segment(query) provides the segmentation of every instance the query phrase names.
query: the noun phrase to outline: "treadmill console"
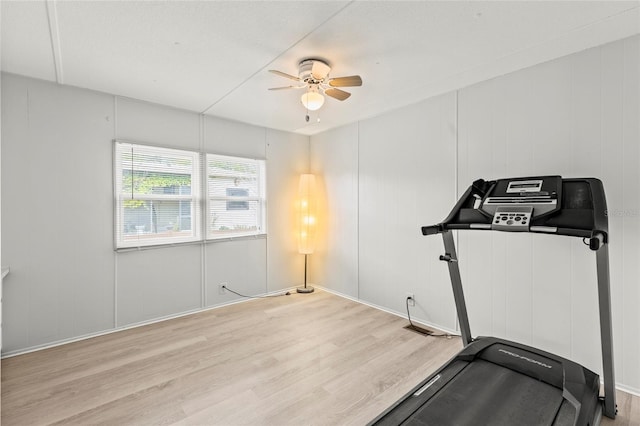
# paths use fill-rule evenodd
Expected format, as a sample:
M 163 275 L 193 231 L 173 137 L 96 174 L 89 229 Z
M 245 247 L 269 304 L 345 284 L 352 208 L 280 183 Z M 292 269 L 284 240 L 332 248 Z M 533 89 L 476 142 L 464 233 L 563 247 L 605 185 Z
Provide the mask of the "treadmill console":
M 424 235 L 434 234 L 455 229 L 467 229 L 554 234 L 588 238 L 591 249 L 596 250 L 607 241 L 608 225 L 606 214 L 607 209 L 602 182 L 594 178 L 563 178 L 557 175 L 548 175 L 489 180 L 479 179 L 474 182 L 461 197 L 447 218 L 439 224 L 421 227 Z
M 514 207 L 505 206 L 503 207 L 498 207 L 495 212 L 492 225 L 492 229 L 506 231 L 528 231 L 533 211 L 533 207 L 529 206 L 512 206 Z
M 507 193 L 518 193 L 539 192 L 542 190 L 542 186 L 543 180 L 539 179 L 533 180 L 523 180 L 525 181 L 516 180 L 510 181 L 507 188 Z
M 480 206 L 480 210 L 492 217 L 491 229 L 505 231 L 518 231 L 525 232 L 529 231 L 531 220 L 555 212 L 559 207 L 558 198 L 562 189 L 562 180 L 560 176 L 544 176 L 546 177 L 503 179 L 495 181 L 490 187 L 482 199 Z

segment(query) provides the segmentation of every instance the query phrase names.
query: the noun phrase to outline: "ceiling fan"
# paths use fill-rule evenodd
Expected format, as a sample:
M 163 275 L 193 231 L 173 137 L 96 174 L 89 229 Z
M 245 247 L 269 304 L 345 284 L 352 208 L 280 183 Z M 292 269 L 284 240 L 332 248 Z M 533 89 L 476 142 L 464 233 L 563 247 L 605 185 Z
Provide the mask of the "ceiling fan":
M 337 88 L 340 87 L 353 87 L 362 85 L 362 80 L 360 76 L 356 75 L 343 77 L 329 78 L 329 73 L 331 68 L 325 61 L 318 59 L 306 59 L 299 63 L 298 77 L 276 70 L 268 70 L 272 73 L 298 82 L 299 84 L 290 86 L 270 88 L 269 90 L 302 89 L 307 89 L 306 93 L 302 95 L 301 100 L 302 104 L 309 110 L 317 110 L 323 105 L 324 100 L 323 94 L 338 100 L 343 101 L 350 97 L 350 93 Z

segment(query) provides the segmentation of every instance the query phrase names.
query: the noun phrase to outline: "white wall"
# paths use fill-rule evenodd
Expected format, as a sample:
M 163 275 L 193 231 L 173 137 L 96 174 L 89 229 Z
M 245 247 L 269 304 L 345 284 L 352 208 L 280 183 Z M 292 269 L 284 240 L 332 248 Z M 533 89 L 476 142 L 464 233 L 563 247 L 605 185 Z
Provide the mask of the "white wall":
M 4 271 L 2 271 L 2 276 L 0 276 L 0 354 L 2 349 L 2 298 L 3 292 L 2 292 L 4 276 Z M 1 133 L 1 129 L 2 125 L 0 119 L 0 168 L 1 166 L 1 142 L 2 138 Z M 0 172 L 0 225 L 1 223 L 1 174 Z M 2 261 L 1 250 L 1 225 L 0 227 L 0 265 L 3 265 Z M 0 118 L 2 112 L 1 101 L 0 103 Z M 1 85 L 0 85 L 0 100 L 2 92 Z M 1 372 L 1 366 L 0 368 L 0 374 Z
M 91 91 L 68 87 L 14 75 L 2 74 L 2 230 L 3 264 L 11 266 L 11 273 L 4 281 L 3 354 L 10 354 L 77 338 L 231 302 L 236 296 L 218 294 L 217 285 L 222 281 L 238 292 L 254 295 L 291 287 L 301 273 L 300 258 L 292 249 L 296 241 L 289 231 L 290 210 L 287 201 L 295 199 L 297 176 L 308 169 L 308 137 L 289 134 Z M 183 246 L 118 252 L 113 250 L 113 193 L 112 160 L 113 138 L 267 160 L 268 236 Z
M 447 94 L 377 117 L 311 137 L 311 170 L 319 175 L 323 194 L 324 216 L 327 223 L 318 251 L 312 256 L 313 278 L 318 284 L 337 292 L 400 313 L 405 312 L 406 293 L 414 293 L 416 302 L 413 314 L 425 322 L 452 330 L 456 327 L 452 296 L 446 281 L 447 272 L 437 259 L 441 249 L 441 239 L 426 239 L 421 236 L 420 226 L 437 222 L 445 216 L 455 200 L 455 153 L 456 101 L 455 94 Z
M 228 302 L 234 298 L 217 295 L 217 283 L 225 281 L 242 292 L 263 293 L 300 284 L 303 265 L 290 224 L 299 172 L 306 171 L 311 151 L 311 170 L 320 175 L 326 231 L 311 259 L 312 281 L 335 291 L 402 314 L 406 292 L 415 293 L 417 304 L 412 313 L 421 321 L 453 330 L 455 323 L 446 267 L 436 259 L 442 251 L 440 238 L 420 236 L 419 226 L 443 220 L 459 194 L 473 179 L 549 173 L 600 177 L 604 182 L 610 208 L 612 289 L 617 383 L 640 392 L 640 265 L 640 220 L 639 37 L 634 37 L 549 62 L 312 137 L 309 151 L 308 138 L 12 75 L 2 77 L 2 263 L 12 268 L 4 283 L 3 352 L 11 353 Z M 121 253 L 113 252 L 112 139 L 116 138 L 267 159 L 269 237 Z M 577 360 L 599 372 L 594 261 L 580 241 L 567 238 L 471 232 L 460 235 L 460 258 L 474 334 L 494 334 L 534 344 Z
M 460 90 L 459 95 L 459 193 L 476 177 L 500 177 L 557 174 L 567 177 L 599 177 L 604 183 L 609 209 L 611 276 L 616 369 L 618 382 L 636 390 L 640 389 L 640 294 L 638 283 L 640 279 L 640 160 L 639 101 L 640 95 L 639 38 L 635 37 L 586 51 Z M 528 234 L 515 236 L 493 233 L 460 233 L 460 256 L 468 260 L 461 263 L 461 271 L 466 282 L 470 317 L 475 333 L 501 336 L 531 344 L 573 359 L 596 371 L 601 371 L 601 364 L 595 264 L 595 256 L 580 240 Z
M 269 206 L 268 213 L 268 227 L 270 235 L 267 241 L 267 249 L 269 253 L 269 262 L 267 266 L 267 278 L 270 285 L 278 283 L 279 287 L 270 287 L 270 291 L 289 287 L 302 285 L 304 277 L 304 257 L 298 253 L 298 248 L 294 225 L 296 216 L 295 203 L 298 196 L 299 174 L 308 173 L 309 167 L 309 137 L 275 130 L 268 130 L 266 135 L 267 145 L 268 178 L 269 184 L 267 196 Z M 278 159 L 287 159 L 287 161 L 278 161 Z
M 317 175 L 316 184 L 318 195 L 318 222 L 316 249 L 309 259 L 310 275 L 318 283 L 329 283 L 332 290 L 353 298 L 359 298 L 358 261 L 358 123 L 342 127 L 314 136 L 315 143 L 311 145 L 311 172 Z
M 112 187 L 111 167 L 114 108 L 113 98 L 106 95 L 58 86 L 44 82 L 2 75 L 2 234 L 3 262 L 11 268 L 11 274 L 4 280 L 3 321 L 3 350 L 7 352 L 108 329 L 114 325 L 114 278 Z
M 640 392 L 640 197 L 639 63 L 640 37 L 633 37 L 519 71 L 380 116 L 311 138 L 312 170 L 322 176 L 327 216 L 327 221 L 346 225 L 329 228 L 322 251 L 313 257 L 313 280 L 326 288 L 403 314 L 405 292 L 415 293 L 418 306 L 411 312 L 418 320 L 447 329 L 454 329 L 453 306 L 446 266 L 436 259 L 443 249 L 440 237 L 420 237 L 418 226 L 440 222 L 472 180 L 542 174 L 560 174 L 566 177 L 594 176 L 603 179 L 610 209 L 612 302 L 617 382 L 624 388 Z M 601 371 L 594 255 L 578 239 L 532 235 L 497 234 L 478 231 L 459 234 L 460 263 L 473 335 L 495 335 L 531 344 L 574 359 L 597 371 Z

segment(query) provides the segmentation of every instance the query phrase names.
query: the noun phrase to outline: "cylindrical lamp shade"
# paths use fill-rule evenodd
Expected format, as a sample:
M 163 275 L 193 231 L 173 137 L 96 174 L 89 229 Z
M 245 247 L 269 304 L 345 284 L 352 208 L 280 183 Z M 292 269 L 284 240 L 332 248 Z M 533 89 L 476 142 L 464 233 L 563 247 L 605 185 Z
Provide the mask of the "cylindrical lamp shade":
M 316 217 L 317 211 L 316 204 L 315 176 L 311 174 L 303 174 L 300 176 L 299 187 L 298 225 L 298 249 L 300 254 L 312 254 L 314 250 L 315 246 L 316 226 L 317 228 Z

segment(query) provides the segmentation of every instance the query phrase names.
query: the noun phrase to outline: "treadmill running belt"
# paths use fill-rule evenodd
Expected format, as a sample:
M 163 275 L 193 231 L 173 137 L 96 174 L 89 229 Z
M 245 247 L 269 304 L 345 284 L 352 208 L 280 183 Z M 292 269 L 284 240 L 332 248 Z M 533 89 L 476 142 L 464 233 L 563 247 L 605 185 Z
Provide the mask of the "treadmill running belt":
M 562 390 L 522 374 L 481 359 L 477 359 L 471 363 L 407 419 L 403 424 L 422 425 L 453 426 L 474 425 L 552 425 L 563 400 Z

